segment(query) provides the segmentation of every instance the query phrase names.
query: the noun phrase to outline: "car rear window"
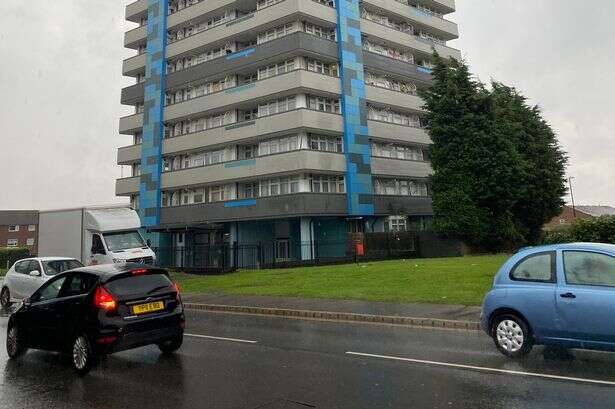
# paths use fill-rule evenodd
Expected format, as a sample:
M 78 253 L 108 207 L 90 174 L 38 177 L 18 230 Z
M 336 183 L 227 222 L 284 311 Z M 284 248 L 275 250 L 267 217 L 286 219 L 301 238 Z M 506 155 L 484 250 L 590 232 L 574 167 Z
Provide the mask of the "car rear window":
M 106 284 L 106 288 L 112 293 L 117 296 L 138 295 L 146 295 L 149 293 L 155 293 L 158 289 L 162 290 L 168 287 L 172 287 L 172 283 L 166 275 L 162 274 L 148 274 L 144 275 L 130 276 L 112 281 Z

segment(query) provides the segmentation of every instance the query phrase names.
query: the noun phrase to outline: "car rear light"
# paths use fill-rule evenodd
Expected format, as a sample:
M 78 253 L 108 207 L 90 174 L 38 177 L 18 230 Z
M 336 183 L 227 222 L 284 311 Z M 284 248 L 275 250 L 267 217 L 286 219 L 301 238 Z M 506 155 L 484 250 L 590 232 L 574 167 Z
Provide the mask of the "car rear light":
M 117 336 L 106 336 L 97 339 L 97 343 L 104 345 L 108 345 L 113 343 L 117 340 Z
M 117 304 L 115 300 L 111 294 L 103 287 L 98 286 L 96 290 L 94 297 L 94 304 L 96 308 L 102 309 L 106 311 L 112 311 L 117 308 Z
M 177 282 L 173 282 L 173 287 L 175 288 L 176 292 L 176 299 L 178 303 L 181 303 L 181 294 L 180 296 L 181 290 L 180 286 Z
M 142 275 L 148 272 L 148 270 L 146 269 L 136 269 L 131 271 L 131 274 L 135 276 L 140 275 Z

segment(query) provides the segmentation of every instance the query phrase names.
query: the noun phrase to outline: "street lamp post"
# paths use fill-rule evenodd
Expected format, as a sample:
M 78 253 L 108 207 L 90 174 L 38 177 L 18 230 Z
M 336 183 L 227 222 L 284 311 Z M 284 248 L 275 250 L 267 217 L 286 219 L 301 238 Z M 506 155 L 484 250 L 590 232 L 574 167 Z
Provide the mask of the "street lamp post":
M 572 180 L 575 178 L 571 176 L 568 180 L 569 184 L 569 188 L 571 197 L 573 213 L 573 218 L 577 219 L 576 218 L 576 210 L 574 197 Z

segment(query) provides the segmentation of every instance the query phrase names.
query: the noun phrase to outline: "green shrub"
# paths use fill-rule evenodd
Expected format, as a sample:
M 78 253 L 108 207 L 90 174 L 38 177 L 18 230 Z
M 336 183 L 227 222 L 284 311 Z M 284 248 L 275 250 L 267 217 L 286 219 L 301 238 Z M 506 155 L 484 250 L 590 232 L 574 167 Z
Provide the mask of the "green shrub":
M 615 216 L 603 216 L 598 218 L 582 219 L 576 221 L 568 228 L 547 233 L 544 243 L 549 244 L 575 242 L 595 242 L 615 244 Z
M 11 266 L 16 261 L 30 256 L 30 252 L 28 248 L 8 247 L 0 247 L 0 268 L 7 268 Z

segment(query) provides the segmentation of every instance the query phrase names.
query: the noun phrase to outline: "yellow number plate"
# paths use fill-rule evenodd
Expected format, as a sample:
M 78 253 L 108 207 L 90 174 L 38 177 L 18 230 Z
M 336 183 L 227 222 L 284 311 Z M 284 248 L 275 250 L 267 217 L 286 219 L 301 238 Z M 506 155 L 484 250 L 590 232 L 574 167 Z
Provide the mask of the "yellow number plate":
M 162 301 L 159 301 L 155 302 L 151 302 L 149 303 L 132 306 L 132 310 L 133 314 L 143 314 L 151 312 L 159 311 L 164 309 L 164 302 Z

